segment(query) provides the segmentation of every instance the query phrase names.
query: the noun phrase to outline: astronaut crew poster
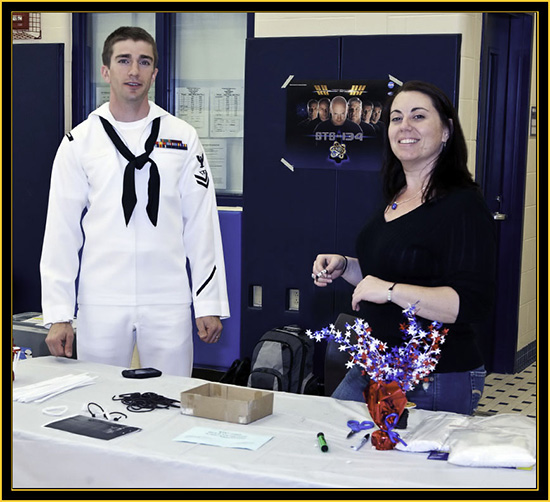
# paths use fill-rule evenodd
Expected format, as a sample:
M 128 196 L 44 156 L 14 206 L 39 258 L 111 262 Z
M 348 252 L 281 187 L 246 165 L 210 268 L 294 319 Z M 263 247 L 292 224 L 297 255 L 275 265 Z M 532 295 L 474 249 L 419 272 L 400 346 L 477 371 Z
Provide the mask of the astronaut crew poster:
M 391 76 L 383 80 L 325 81 L 319 80 L 298 81 L 290 80 L 287 85 L 286 148 L 285 161 L 294 168 L 358 170 L 376 171 L 380 170 L 382 159 L 382 143 L 386 127 L 381 120 L 381 113 L 386 100 L 401 82 Z

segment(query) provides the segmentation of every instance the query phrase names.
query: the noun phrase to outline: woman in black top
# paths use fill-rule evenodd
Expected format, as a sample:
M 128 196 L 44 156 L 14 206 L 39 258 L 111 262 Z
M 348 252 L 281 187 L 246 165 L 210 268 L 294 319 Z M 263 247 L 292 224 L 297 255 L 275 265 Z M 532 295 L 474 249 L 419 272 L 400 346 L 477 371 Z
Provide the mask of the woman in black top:
M 424 409 L 441 410 L 470 414 L 474 412 L 483 389 L 485 374 L 482 357 L 472 325 L 482 320 L 491 311 L 495 286 L 495 254 L 496 244 L 494 223 L 477 185 L 468 170 L 466 145 L 457 114 L 449 100 L 439 88 L 425 82 L 411 81 L 402 86 L 384 109 L 384 123 L 388 124 L 383 171 L 386 206 L 374 214 L 357 238 L 357 258 L 328 254 L 318 255 L 314 263 L 312 276 L 317 286 L 324 287 L 340 276 L 356 287 L 352 297 L 352 309 L 371 326 L 373 336 L 393 347 L 404 343 L 398 326 L 405 321 L 402 310 L 417 302 L 417 319 L 427 329 L 432 320 L 442 322 L 449 331 L 441 350 L 441 359 L 429 379 L 407 394 L 408 399 Z M 332 397 L 361 401 L 368 380 L 355 365 L 334 393 Z

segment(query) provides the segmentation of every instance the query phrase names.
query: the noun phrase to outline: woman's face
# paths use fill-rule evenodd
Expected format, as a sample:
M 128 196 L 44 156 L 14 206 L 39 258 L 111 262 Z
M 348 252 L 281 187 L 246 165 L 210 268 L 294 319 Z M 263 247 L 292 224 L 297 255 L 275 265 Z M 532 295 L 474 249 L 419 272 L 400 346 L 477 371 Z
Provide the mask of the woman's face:
M 431 165 L 438 157 L 442 149 L 443 144 L 449 137 L 449 127 L 443 124 L 438 113 L 429 96 L 417 91 L 405 91 L 397 95 L 392 104 L 389 121 L 388 137 L 392 151 L 401 162 L 404 167 L 418 167 L 422 168 Z

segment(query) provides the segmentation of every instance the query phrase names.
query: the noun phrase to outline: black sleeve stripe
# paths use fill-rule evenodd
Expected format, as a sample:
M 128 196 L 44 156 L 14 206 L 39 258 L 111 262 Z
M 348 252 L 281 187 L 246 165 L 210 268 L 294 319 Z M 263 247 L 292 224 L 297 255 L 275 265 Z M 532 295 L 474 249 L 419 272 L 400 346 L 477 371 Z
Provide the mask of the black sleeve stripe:
M 216 271 L 216 267 L 215 265 L 209 277 L 208 278 L 197 291 L 197 297 L 201 293 L 213 278 Z

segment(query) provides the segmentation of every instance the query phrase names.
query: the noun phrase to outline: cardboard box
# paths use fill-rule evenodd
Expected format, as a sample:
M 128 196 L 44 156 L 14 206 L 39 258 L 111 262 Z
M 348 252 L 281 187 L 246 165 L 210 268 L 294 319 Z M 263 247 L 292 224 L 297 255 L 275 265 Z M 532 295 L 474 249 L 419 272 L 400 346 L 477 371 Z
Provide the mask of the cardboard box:
M 242 424 L 247 424 L 271 414 L 273 410 L 273 392 L 259 390 L 246 387 L 242 387 L 213 383 L 208 383 L 181 393 L 181 410 L 183 414 Z

